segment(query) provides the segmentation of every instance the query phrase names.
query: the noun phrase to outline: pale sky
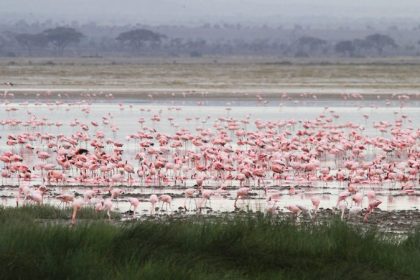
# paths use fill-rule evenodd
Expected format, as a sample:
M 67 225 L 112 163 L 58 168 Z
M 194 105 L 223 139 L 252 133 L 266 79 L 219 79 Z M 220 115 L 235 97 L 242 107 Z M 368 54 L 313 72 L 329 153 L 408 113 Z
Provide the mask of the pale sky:
M 288 18 L 345 18 L 349 19 L 370 18 L 379 19 L 383 18 L 420 19 L 420 0 L 283 0 L 0 0 L 0 16 L 7 15 L 9 19 L 11 16 L 40 19 L 51 18 L 55 20 L 73 20 L 131 23 L 138 22 L 157 24 L 171 24 L 193 22 L 215 22 L 219 21 L 236 22 L 244 21 L 265 22 L 273 22 Z

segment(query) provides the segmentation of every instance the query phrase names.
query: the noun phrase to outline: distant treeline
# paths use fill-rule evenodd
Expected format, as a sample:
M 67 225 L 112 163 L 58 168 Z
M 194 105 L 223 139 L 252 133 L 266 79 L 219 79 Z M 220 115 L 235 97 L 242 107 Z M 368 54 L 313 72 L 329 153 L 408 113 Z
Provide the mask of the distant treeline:
M 368 27 L 363 30 L 355 30 L 343 28 L 324 30 L 304 28 L 297 25 L 291 29 L 276 28 L 264 26 L 256 27 L 248 27 L 240 25 L 205 25 L 198 27 L 168 26 L 145 26 L 141 25 L 127 26 L 101 26 L 93 23 L 81 25 L 77 23 L 63 26 L 57 26 L 50 22 L 28 24 L 24 20 L 16 23 L 7 25 L 0 25 L 0 56 L 10 57 L 25 56 L 89 56 L 93 57 L 104 56 L 168 56 L 172 57 L 185 56 L 197 57 L 212 55 L 267 55 L 283 57 L 361 57 L 384 56 L 420 56 L 420 29 L 400 30 L 394 26 L 381 30 L 376 30 Z

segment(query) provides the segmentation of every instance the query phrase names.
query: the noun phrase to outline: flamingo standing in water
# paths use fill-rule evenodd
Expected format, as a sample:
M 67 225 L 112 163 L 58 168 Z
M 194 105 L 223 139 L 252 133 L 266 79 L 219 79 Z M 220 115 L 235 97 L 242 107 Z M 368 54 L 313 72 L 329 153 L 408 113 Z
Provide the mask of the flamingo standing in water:
M 194 200 L 196 209 L 197 207 L 196 197 L 195 196 L 198 191 L 196 189 L 192 188 L 187 188 L 189 189 L 186 189 L 184 193 L 185 193 L 184 208 L 187 212 L 188 209 L 191 209 L 191 201 Z M 186 203 L 187 205 L 187 199 L 189 202 L 189 206 L 187 210 Z
M 238 199 L 242 199 L 243 200 L 249 196 L 249 192 L 251 191 L 251 188 L 247 187 L 241 187 L 243 188 L 239 188 L 237 192 L 234 204 L 234 208 L 237 209 L 238 209 L 237 205 L 237 201 Z
M 200 212 L 201 210 L 201 209 L 205 208 L 207 204 L 207 200 L 209 203 L 211 208 L 211 197 L 215 195 L 215 192 L 212 190 L 201 189 L 202 198 L 199 204 Z
M 297 219 L 299 215 L 302 211 L 298 206 L 294 205 L 289 205 L 285 206 L 285 209 L 289 210 L 295 217 Z
M 98 211 L 106 211 L 107 215 L 109 220 L 111 220 L 111 213 L 113 206 L 112 200 L 110 198 L 106 198 L 108 199 L 102 200 L 95 206 L 95 210 Z
M 361 207 L 362 207 L 363 195 L 361 193 L 357 193 L 352 196 L 352 200 L 356 206 Z
M 78 210 L 79 212 L 82 207 L 83 207 L 85 203 L 84 199 L 80 198 L 77 198 L 73 200 L 72 206 L 73 210 L 71 220 L 71 224 L 74 225 L 76 224 Z
M 25 185 L 20 185 L 18 188 L 18 192 L 16 196 L 16 207 L 20 206 L 19 205 L 19 202 L 23 195 L 24 202 L 26 199 L 26 198 L 29 194 L 31 190 L 30 190 L 29 186 Z
M 26 194 L 25 199 L 31 201 L 36 204 L 39 205 L 43 204 L 43 199 L 46 192 L 48 191 L 46 187 L 45 186 L 41 186 L 34 190 L 29 190 L 29 193 Z
M 163 209 L 164 204 L 166 207 L 166 211 L 168 210 L 168 206 L 171 211 L 172 211 L 171 203 L 172 201 L 172 197 L 169 195 L 164 194 L 160 196 L 159 199 L 162 203 L 161 209 Z
M 139 200 L 137 198 L 133 198 L 132 197 L 128 198 L 128 200 L 130 204 L 130 211 L 132 206 L 133 208 L 133 214 L 131 215 L 135 216 L 136 212 L 137 209 L 140 204 Z
M 378 206 L 383 202 L 377 199 L 373 198 L 373 199 L 369 201 L 369 206 L 368 204 L 367 212 L 365 214 L 364 218 L 364 222 L 367 222 L 370 214 L 373 213 L 374 209 L 378 207 Z
M 74 198 L 74 196 L 70 194 L 61 194 L 56 196 L 57 199 L 61 201 L 59 202 L 64 205 L 62 206 L 66 206 L 69 204 L 67 203 L 73 202 Z
M 319 207 L 321 201 L 319 197 L 313 196 L 311 198 L 311 202 L 313 206 L 313 215 L 315 218 L 318 211 Z
M 151 208 L 150 213 L 151 215 L 156 213 L 155 211 L 156 207 L 156 203 L 158 203 L 159 199 L 157 196 L 158 195 L 152 194 L 149 199 L 149 200 L 151 204 Z
M 336 207 L 339 207 L 339 204 L 342 202 L 346 204 L 347 204 L 347 203 L 346 199 L 351 195 L 351 193 L 347 191 L 343 191 L 345 192 L 341 192 L 338 197 Z

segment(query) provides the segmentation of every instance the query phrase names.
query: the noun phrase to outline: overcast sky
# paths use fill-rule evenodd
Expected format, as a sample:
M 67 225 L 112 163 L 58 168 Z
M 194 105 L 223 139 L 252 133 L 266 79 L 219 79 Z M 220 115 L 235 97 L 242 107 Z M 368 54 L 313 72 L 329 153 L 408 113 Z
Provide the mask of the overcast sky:
M 311 18 L 333 18 L 340 19 L 345 18 L 350 19 L 371 18 L 378 19 L 383 18 L 416 19 L 420 18 L 420 0 L 283 0 L 0 0 L 0 16 L 15 17 L 24 17 L 30 20 L 51 18 L 55 20 L 72 20 L 108 22 L 117 23 L 132 23 L 139 22 L 153 24 L 195 23 L 224 21 L 229 22 L 247 22 L 274 23 L 285 19 L 306 17 Z

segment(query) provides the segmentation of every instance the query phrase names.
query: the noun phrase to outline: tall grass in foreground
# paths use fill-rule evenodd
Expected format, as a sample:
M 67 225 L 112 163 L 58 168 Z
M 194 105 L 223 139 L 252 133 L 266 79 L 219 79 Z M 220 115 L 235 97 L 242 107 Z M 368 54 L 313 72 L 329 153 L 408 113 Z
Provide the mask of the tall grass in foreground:
M 67 224 L 39 222 L 44 219 L 68 217 L 68 213 L 62 210 L 47 208 L 33 208 L 0 209 L 0 279 L 219 279 L 420 279 L 420 234 L 416 233 L 401 242 L 386 240 L 373 231 L 363 232 L 335 220 L 330 225 L 314 226 L 297 226 L 287 222 L 274 220 L 260 216 L 239 216 L 233 219 L 217 218 L 204 220 L 199 217 L 189 217 L 182 220 L 148 221 L 115 225 L 95 220 L 89 223 L 82 223 L 72 228 Z

